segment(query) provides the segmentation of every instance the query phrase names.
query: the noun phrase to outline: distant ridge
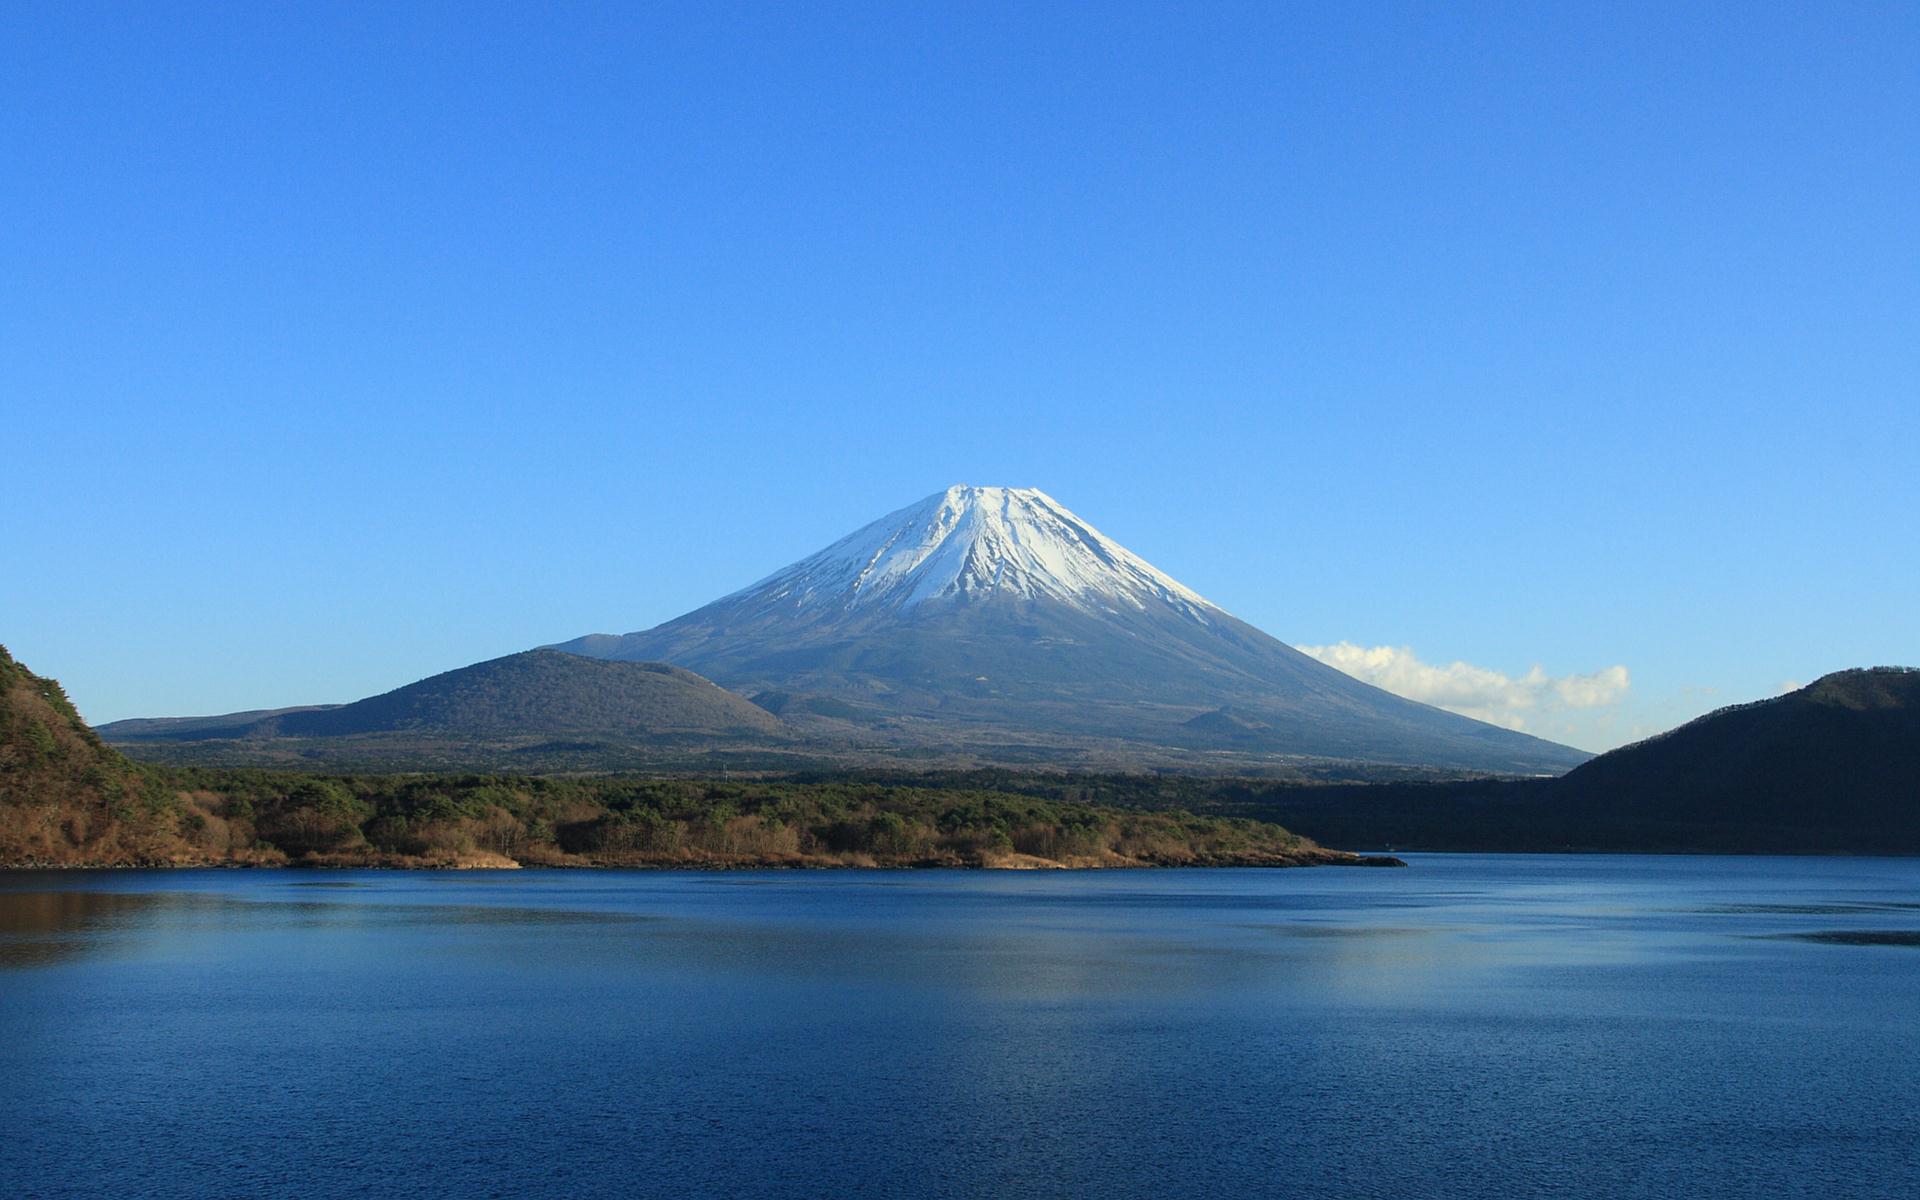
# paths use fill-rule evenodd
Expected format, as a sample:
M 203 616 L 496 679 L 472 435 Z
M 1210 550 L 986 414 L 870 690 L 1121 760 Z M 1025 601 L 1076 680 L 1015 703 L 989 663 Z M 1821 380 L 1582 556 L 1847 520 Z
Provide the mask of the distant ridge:
M 101 725 L 100 733 L 118 742 L 153 740 L 185 741 L 197 738 L 212 739 L 246 736 L 245 730 L 263 726 L 270 720 L 295 714 L 338 709 L 341 705 L 311 705 L 246 711 L 200 717 L 129 718 Z
M 888 744 L 908 752 L 960 749 L 986 760 L 1123 765 L 1170 762 L 1216 770 L 1241 769 L 1297 758 L 1519 774 L 1560 773 L 1590 757 L 1580 751 L 1398 697 L 1324 665 L 1236 618 L 1106 536 L 1039 489 L 960 485 L 890 514 L 756 583 L 653 629 L 621 636 L 590 634 L 556 648 L 603 659 L 675 662 L 745 695 L 764 696 L 804 732 Z
M 101 735 L 111 741 L 197 741 L 217 739 L 336 738 L 375 734 L 408 734 L 446 738 L 486 739 L 599 735 L 633 738 L 694 735 L 782 737 L 785 728 L 777 717 L 692 672 L 660 663 L 607 662 L 552 650 L 532 650 L 454 670 L 348 705 L 272 710 L 203 718 L 145 719 L 102 725 Z

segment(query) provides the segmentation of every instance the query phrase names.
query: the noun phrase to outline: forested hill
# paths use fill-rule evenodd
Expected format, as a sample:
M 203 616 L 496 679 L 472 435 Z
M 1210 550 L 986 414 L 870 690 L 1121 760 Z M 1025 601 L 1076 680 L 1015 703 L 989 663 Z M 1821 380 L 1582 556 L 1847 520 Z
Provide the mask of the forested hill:
M 1556 781 L 1550 790 L 1558 802 L 1584 808 L 1611 803 L 1677 822 L 1743 822 L 1755 825 L 1897 830 L 1912 826 L 1920 810 L 1920 669 L 1883 667 L 1836 672 L 1787 695 L 1716 711 L 1663 735 L 1604 754 Z
M 0 645 L 0 864 L 62 860 L 72 846 L 91 846 L 104 862 L 141 857 L 148 849 L 139 832 L 121 819 L 144 810 L 150 797 L 151 777 L 106 745 L 80 717 L 57 680 L 33 674 Z
M 1662 735 L 1609 752 L 1557 779 L 1307 787 L 1198 782 L 1177 801 L 1196 810 L 1271 819 L 1332 844 L 1451 850 L 1564 850 L 1899 854 L 1920 854 L 1920 670 L 1884 667 L 1837 672 L 1787 695 L 1719 710 Z

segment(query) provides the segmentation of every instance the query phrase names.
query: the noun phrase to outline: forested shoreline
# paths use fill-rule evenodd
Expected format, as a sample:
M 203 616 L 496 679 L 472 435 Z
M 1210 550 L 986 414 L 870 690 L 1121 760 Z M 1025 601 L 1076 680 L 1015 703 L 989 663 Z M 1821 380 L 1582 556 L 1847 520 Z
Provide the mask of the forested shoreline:
M 1142 811 L 970 785 L 930 786 L 856 778 L 790 779 L 559 778 L 484 774 L 328 774 L 136 764 L 102 742 L 80 717 L 57 681 L 33 674 L 0 648 L 0 867 L 166 866 L 507 867 L 520 865 L 674 867 L 970 867 L 1283 866 L 1360 863 L 1359 857 L 1322 848 L 1270 822 L 1168 811 Z
M 1290 866 L 1355 862 L 1357 857 L 1325 849 L 1272 823 L 1170 811 L 1131 810 L 972 788 L 935 789 L 858 781 L 555 779 L 502 776 L 332 776 L 139 766 L 139 788 L 81 807 L 10 800 L 5 807 L 5 866 L 161 866 L 502 867 L 515 865 L 673 867 L 965 867 Z

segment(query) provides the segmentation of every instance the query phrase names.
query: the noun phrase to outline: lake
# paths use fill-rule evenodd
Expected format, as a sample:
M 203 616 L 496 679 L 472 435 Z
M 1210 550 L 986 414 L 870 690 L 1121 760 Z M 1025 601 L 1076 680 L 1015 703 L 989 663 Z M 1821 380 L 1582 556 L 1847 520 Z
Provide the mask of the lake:
M 1292 1196 L 1895 1197 L 1920 1193 L 1920 860 L 1414 855 L 1409 869 L 1189 870 L 1081 872 L 0 872 L 0 1196 Z

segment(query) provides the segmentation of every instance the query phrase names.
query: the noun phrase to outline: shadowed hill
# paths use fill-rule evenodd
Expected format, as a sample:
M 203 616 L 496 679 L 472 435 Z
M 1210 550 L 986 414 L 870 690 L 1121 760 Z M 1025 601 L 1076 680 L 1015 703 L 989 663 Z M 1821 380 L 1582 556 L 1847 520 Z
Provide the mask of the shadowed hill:
M 1602 755 L 1558 779 L 1290 787 L 1244 782 L 1180 797 L 1189 808 L 1276 821 L 1332 844 L 1454 850 L 1554 850 L 1920 853 L 1920 672 L 1907 667 L 1839 671 L 1789 695 L 1719 710 L 1667 733 Z
M 1840 671 L 1788 695 L 1719 710 L 1664 734 L 1605 754 L 1571 772 L 1549 789 L 1557 802 L 1596 813 L 1640 813 L 1647 819 L 1860 829 L 1911 828 L 1920 812 L 1920 670 L 1884 667 Z

